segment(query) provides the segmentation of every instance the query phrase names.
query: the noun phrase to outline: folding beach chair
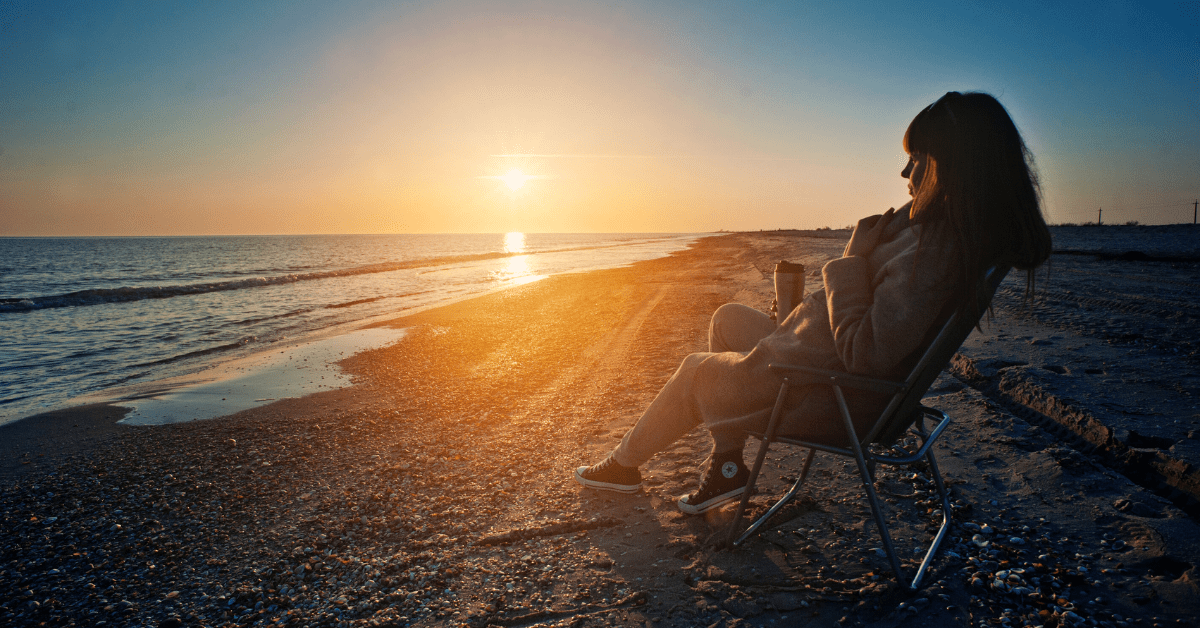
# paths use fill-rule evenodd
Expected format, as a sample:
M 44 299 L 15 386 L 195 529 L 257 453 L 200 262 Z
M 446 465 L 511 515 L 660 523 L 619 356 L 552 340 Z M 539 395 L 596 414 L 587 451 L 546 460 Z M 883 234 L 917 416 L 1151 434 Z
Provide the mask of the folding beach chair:
M 819 451 L 854 458 L 889 560 L 898 580 L 905 581 L 874 487 L 873 475 L 876 464 L 908 466 L 925 461 L 939 491 L 942 505 L 942 523 L 910 586 L 915 591 L 950 526 L 951 512 L 948 495 L 936 464 L 932 445 L 949 424 L 951 418 L 941 411 L 920 404 L 920 400 L 976 325 L 978 319 L 947 313 L 937 334 L 921 355 L 905 381 L 889 381 L 805 366 L 771 364 L 770 368 L 784 378 L 765 433 L 749 432 L 762 442 L 750 474 L 747 487 L 729 531 L 729 539 L 737 533 L 769 447 L 776 442 L 808 448 L 799 478 L 784 496 L 737 537 L 733 544 L 740 545 L 797 495 L 808 475 L 815 453 Z M 793 419 L 801 408 L 786 410 L 789 388 L 822 384 L 831 388 L 842 418 L 849 448 L 840 443 L 822 442 L 776 434 L 785 415 Z M 890 394 L 890 401 L 864 437 L 858 439 L 843 388 Z M 1009 271 L 1009 267 L 994 267 L 985 274 L 986 292 L 978 310 L 985 311 L 997 287 Z M 886 450 L 912 427 L 921 444 L 916 452 Z M 934 420 L 932 431 L 926 428 L 926 420 Z M 875 453 L 869 447 L 874 443 L 883 453 Z

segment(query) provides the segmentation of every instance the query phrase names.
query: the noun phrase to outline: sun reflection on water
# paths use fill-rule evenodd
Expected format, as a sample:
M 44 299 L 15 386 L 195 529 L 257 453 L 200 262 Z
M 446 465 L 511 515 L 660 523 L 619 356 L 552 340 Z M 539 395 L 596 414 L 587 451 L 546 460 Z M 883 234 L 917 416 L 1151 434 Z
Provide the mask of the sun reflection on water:
M 510 232 L 505 235 L 505 252 L 512 253 L 521 253 L 525 251 L 525 234 L 521 232 Z
M 520 285 L 543 279 L 545 275 L 535 274 L 530 264 L 531 255 L 515 255 L 507 260 L 506 266 L 494 273 L 496 279 L 507 285 Z M 505 243 L 504 248 L 506 253 L 524 253 L 526 249 L 525 240 L 525 234 L 521 232 L 510 232 L 505 235 Z
M 503 272 L 510 277 L 526 275 L 530 273 L 529 260 L 529 256 L 523 255 L 510 258 L 507 266 Z

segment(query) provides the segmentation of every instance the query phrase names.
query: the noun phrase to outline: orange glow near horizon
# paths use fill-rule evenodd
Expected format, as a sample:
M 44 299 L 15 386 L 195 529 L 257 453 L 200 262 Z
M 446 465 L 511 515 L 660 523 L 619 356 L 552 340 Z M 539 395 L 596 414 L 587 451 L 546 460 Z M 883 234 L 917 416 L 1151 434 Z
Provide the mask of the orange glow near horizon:
M 313 42 L 301 84 L 282 81 L 287 72 L 259 77 L 249 99 L 209 97 L 205 116 L 171 117 L 177 109 L 137 111 L 88 133 L 59 139 L 60 152 L 17 148 L 5 140 L 0 163 L 0 235 L 211 235 L 309 233 L 683 232 L 848 224 L 867 208 L 894 204 L 905 188 L 889 162 L 871 171 L 889 174 L 885 182 L 860 176 L 861 161 L 807 163 L 803 155 L 823 155 L 832 140 L 811 135 L 802 146 L 740 128 L 751 117 L 708 107 L 676 73 L 673 53 L 649 30 L 640 38 L 600 21 L 549 15 L 500 30 L 485 14 L 463 20 L 440 8 L 422 16 L 399 14 L 344 35 Z M 788 129 L 813 115 L 787 114 Z M 643 59 L 665 56 L 669 63 L 647 66 Z M 850 181 L 855 181 L 853 200 L 843 200 Z

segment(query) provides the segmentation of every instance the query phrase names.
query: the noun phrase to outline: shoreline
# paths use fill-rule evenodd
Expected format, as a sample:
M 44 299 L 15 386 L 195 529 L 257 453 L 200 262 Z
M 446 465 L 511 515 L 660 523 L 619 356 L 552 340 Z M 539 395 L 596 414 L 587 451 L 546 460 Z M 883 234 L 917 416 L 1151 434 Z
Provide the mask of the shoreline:
M 218 362 L 201 370 L 163 379 L 158 379 L 105 389 L 67 400 L 62 405 L 6 419 L 0 423 L 0 480 L 18 477 L 29 466 L 28 460 L 40 462 L 43 469 L 65 455 L 79 453 L 109 437 L 126 433 L 125 427 L 137 427 L 222 418 L 265 405 L 257 403 L 221 413 L 206 412 L 207 416 L 162 422 L 128 423 L 124 421 L 136 414 L 136 400 L 188 392 L 192 389 L 216 385 L 262 374 L 271 367 L 262 365 L 281 347 L 269 346 Z M 311 334 L 299 342 L 288 342 L 281 353 L 298 352 L 315 343 L 332 342 L 351 334 L 381 327 L 389 327 L 403 331 L 393 325 L 394 321 L 484 298 L 556 276 L 594 272 L 630 266 L 638 261 L 615 267 L 569 271 L 548 276 L 539 275 L 474 294 L 450 299 L 434 304 L 419 305 L 396 312 L 376 315 Z M 346 355 L 321 364 L 326 372 L 350 379 L 338 366 Z M 381 340 L 370 346 L 355 347 L 354 354 L 380 348 L 397 340 Z M 693 247 L 697 241 L 713 235 L 699 235 L 681 251 Z M 269 389 L 252 393 L 250 397 L 262 397 Z M 293 399 L 298 397 L 288 396 L 279 399 Z M 348 382 L 338 388 L 354 385 Z M 308 390 L 301 397 L 314 393 Z M 178 407 L 182 404 L 162 404 Z
M 44 358 L 58 370 L 44 373 L 45 386 L 32 383 L 37 377 L 39 361 L 9 364 L 14 381 L 5 389 L 10 402 L 0 409 L 0 425 L 43 413 L 104 400 L 111 391 L 133 386 L 152 390 L 161 379 L 177 380 L 216 370 L 228 363 L 242 361 L 369 326 L 374 322 L 437 307 L 539 279 L 578 266 L 584 271 L 628 262 L 647 255 L 664 255 L 664 250 L 685 246 L 703 234 L 604 234 L 581 237 L 577 234 L 531 234 L 531 251 L 441 256 L 382 265 L 369 263 L 340 271 L 316 272 L 308 275 L 371 277 L 393 266 L 397 269 L 424 268 L 463 275 L 429 281 L 387 275 L 386 281 L 419 282 L 421 286 L 390 290 L 381 285 L 361 299 L 312 296 L 295 304 L 296 309 L 266 311 L 264 318 L 252 313 L 247 328 L 239 318 L 216 321 L 235 331 L 211 337 L 224 339 L 218 342 L 200 342 L 216 331 L 197 322 L 171 342 L 134 334 L 131 344 L 87 340 L 86 351 L 74 351 L 69 344 L 51 344 Z M 188 318 L 179 307 L 188 308 L 189 291 L 210 285 L 184 283 L 165 288 L 183 295 L 183 300 L 157 300 L 170 316 Z M 44 328 L 33 328 L 21 316 L 7 319 L 22 346 L 37 346 Z M 142 286 L 134 281 L 131 288 L 100 287 L 99 292 L 112 292 L 123 300 L 140 291 L 157 296 L 163 288 Z M 50 314 L 35 312 L 33 317 L 50 316 L 51 327 L 74 315 L 51 307 Z M 229 311 L 240 311 L 237 299 L 255 298 L 239 289 L 215 292 L 237 295 Z M 291 274 L 260 278 L 270 286 L 291 278 Z M 131 314 L 125 309 L 111 312 L 104 321 Z M 138 309 L 145 298 L 118 306 Z M 258 286 L 258 280 L 243 278 L 224 283 L 248 282 Z M 282 317 L 291 323 L 260 323 Z M 78 316 L 95 315 L 88 305 Z M 107 360 L 104 364 L 88 356 L 101 355 Z M 190 342 L 189 349 L 180 348 L 175 342 Z M 352 281 L 345 289 L 363 289 Z M 479 236 L 466 236 L 478 246 Z M 494 240 L 503 240 L 501 236 L 487 235 Z M 100 385 L 100 390 L 81 392 Z M 101 302 L 100 309 L 114 304 Z M 445 247 L 429 249 L 436 253 Z
M 690 518 L 676 510 L 673 498 L 694 488 L 710 442 L 698 429 L 648 463 L 642 492 L 627 496 L 579 489 L 569 471 L 606 455 L 686 355 L 702 348 L 709 315 L 730 300 L 765 309 L 772 295 L 765 273 L 781 258 L 815 269 L 841 252 L 844 240 L 767 232 L 711 237 L 671 256 L 614 269 L 561 276 L 386 322 L 412 331 L 394 346 L 355 354 L 342 363 L 355 385 L 210 420 L 123 430 L 46 464 L 26 464 L 20 478 L 0 478 L 0 524 L 8 540 L 0 556 L 0 585 L 19 593 L 0 605 L 0 619 L 14 623 L 155 623 L 175 617 L 186 625 L 246 625 L 277 620 L 299 626 L 663 625 L 741 627 L 815 623 L 891 627 L 928 621 L 972 625 L 1007 617 L 1017 626 L 1042 611 L 1065 626 L 1072 614 L 1108 626 L 1180 625 L 1196 615 L 1200 525 L 1174 506 L 1011 411 L 962 379 L 943 373 L 925 401 L 956 418 L 939 445 L 939 462 L 952 487 L 956 526 L 918 597 L 903 592 L 873 549 L 879 541 L 854 479 L 841 476 L 841 464 L 819 457 L 804 495 L 760 537 L 733 551 L 713 544 L 731 513 L 729 508 Z M 998 322 L 966 352 L 997 382 L 1018 374 L 1048 386 L 1093 385 L 1101 399 L 1114 375 L 1088 375 L 1095 349 L 1075 337 L 1098 333 L 1091 317 L 1108 315 L 1108 305 L 1083 303 L 1098 313 L 1061 308 L 1062 290 L 1047 283 L 1043 300 L 1027 314 L 998 303 Z M 903 550 L 928 534 L 926 478 L 882 470 L 878 486 L 898 505 L 896 539 Z M 778 451 L 752 507 L 760 513 L 791 472 L 779 462 L 803 460 L 799 452 Z M 989 584 L 997 572 L 1021 568 L 1037 595 L 1023 598 Z M 1098 286 L 1114 286 L 1106 268 L 1059 266 L 1052 277 L 1085 275 Z M 1157 367 L 1159 348 L 1115 345 L 1113 361 L 1135 350 Z M 979 546 L 966 524 L 988 525 L 997 544 Z

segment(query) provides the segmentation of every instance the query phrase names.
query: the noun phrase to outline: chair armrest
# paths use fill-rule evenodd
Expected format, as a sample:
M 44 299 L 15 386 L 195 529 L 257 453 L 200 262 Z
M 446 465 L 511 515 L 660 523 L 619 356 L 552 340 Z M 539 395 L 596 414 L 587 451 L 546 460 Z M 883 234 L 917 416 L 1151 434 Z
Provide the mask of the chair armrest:
M 806 366 L 770 363 L 767 367 L 776 373 L 786 376 L 795 385 L 818 384 L 828 384 L 883 393 L 894 393 L 904 388 L 906 383 L 861 376 L 838 371 Z

